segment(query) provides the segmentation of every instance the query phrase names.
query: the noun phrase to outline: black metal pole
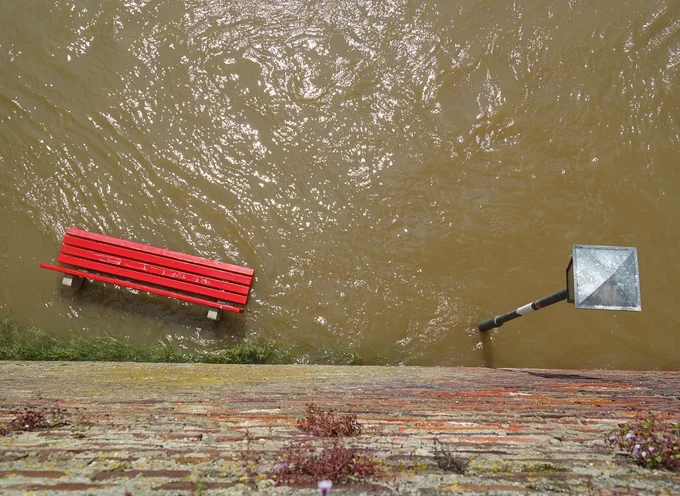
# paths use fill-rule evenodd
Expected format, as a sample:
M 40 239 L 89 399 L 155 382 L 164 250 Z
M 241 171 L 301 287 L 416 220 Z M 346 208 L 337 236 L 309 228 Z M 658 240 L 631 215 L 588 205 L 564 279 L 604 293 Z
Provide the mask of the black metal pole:
M 563 290 L 547 296 L 502 315 L 498 315 L 490 319 L 481 322 L 478 327 L 479 331 L 486 331 L 503 325 L 504 323 L 517 318 L 528 313 L 539 310 L 545 307 L 567 299 L 568 295 L 568 289 L 563 289 Z

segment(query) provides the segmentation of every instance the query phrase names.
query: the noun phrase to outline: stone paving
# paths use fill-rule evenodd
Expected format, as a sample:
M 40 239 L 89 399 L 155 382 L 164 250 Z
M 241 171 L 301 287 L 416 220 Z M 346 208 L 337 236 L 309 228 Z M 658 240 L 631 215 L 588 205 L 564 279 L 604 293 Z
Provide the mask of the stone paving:
M 296 419 L 304 415 L 307 403 L 357 414 L 364 433 L 342 441 L 376 457 L 387 474 L 380 479 L 335 485 L 330 494 L 393 494 L 416 495 L 443 494 L 583 494 L 592 495 L 655 494 L 680 495 L 680 475 L 637 467 L 629 456 L 606 447 L 604 436 L 620 423 L 651 413 L 680 418 L 680 372 L 582 371 L 509 369 L 275 365 L 266 366 L 104 363 L 0 362 L 0 423 L 10 421 L 13 408 L 66 408 L 69 425 L 30 432 L 13 432 L 0 438 L 0 494 L 100 494 L 109 495 L 168 494 L 318 494 L 315 484 L 277 485 L 274 474 L 280 464 L 281 449 L 291 442 L 309 442 L 320 448 L 331 441 L 312 437 L 296 428 Z M 442 447 L 455 457 L 470 461 L 462 474 L 441 469 L 434 455 Z

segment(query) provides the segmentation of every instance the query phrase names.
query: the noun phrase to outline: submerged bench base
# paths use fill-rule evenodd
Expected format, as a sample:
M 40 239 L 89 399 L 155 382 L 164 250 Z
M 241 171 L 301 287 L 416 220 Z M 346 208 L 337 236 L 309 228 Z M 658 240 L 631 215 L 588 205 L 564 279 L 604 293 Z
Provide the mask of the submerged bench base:
M 209 310 L 207 317 L 212 320 L 219 321 L 222 315 L 222 310 L 226 310 L 237 313 L 243 312 L 242 308 L 195 297 L 131 282 L 99 275 L 67 268 L 46 264 L 40 264 L 41 268 L 65 273 L 61 284 L 76 290 L 81 287 L 84 279 L 89 279 L 156 294 L 206 306 L 214 307 Z
M 76 276 L 69 274 L 65 274 L 62 279 L 62 285 L 70 288 L 73 290 L 77 290 L 81 288 L 86 277 Z M 210 308 L 207 313 L 207 318 L 214 321 L 220 321 L 223 313 L 222 309 L 218 308 Z M 237 308 L 233 311 L 238 311 L 242 312 L 242 309 Z M 52 268 L 46 266 L 45 268 Z
M 75 276 L 70 274 L 64 274 L 62 281 L 63 286 L 69 287 L 75 290 L 79 289 L 82 285 L 84 280 L 82 277 Z

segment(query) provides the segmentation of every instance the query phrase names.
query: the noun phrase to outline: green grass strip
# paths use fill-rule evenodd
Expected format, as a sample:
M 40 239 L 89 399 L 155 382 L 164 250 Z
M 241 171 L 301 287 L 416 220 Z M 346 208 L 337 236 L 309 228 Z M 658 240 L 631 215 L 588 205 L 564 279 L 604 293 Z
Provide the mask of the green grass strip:
M 78 336 L 73 335 L 67 338 L 57 338 L 41 329 L 33 327 L 21 327 L 12 319 L 0 316 L 0 360 L 61 361 L 116 361 L 174 363 L 264 364 L 290 363 L 290 356 L 277 350 L 273 343 L 265 341 L 259 342 L 246 342 L 215 350 L 197 350 L 187 351 L 177 349 L 166 343 L 158 343 L 147 346 L 136 346 L 126 341 L 108 335 Z

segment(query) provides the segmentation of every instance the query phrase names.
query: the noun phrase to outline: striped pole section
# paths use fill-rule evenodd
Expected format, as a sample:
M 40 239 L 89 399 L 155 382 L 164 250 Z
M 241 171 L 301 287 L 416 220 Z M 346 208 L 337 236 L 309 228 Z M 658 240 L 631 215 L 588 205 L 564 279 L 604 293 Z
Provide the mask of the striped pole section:
M 481 331 L 485 331 L 502 326 L 504 323 L 517 318 L 523 315 L 536 311 L 553 304 L 567 299 L 569 290 L 565 289 L 518 308 L 508 313 L 502 315 L 498 315 L 479 324 L 478 329 Z

